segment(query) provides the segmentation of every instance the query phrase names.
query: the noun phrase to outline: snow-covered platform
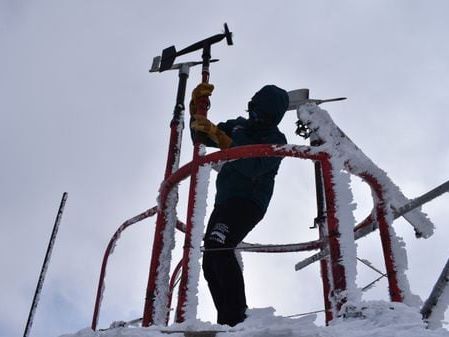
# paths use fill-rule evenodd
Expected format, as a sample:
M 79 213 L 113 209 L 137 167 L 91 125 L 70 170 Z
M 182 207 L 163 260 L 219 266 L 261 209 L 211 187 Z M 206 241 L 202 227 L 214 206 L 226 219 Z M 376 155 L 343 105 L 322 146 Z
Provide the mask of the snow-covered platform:
M 174 324 L 164 328 L 153 326 L 147 328 L 133 327 L 122 327 L 101 331 L 92 331 L 89 327 L 74 334 L 68 334 L 60 337 L 165 337 L 169 336 L 178 337 L 184 336 L 183 331 L 217 331 L 216 337 L 223 337 L 227 336 L 234 337 L 449 337 L 449 331 L 442 328 L 434 330 L 427 329 L 418 310 L 400 303 L 392 303 L 381 301 L 362 302 L 360 317 L 335 319 L 329 326 L 319 326 L 315 325 L 316 314 L 309 315 L 294 319 L 276 316 L 273 308 L 253 309 L 248 310 L 248 318 L 242 323 L 232 328 L 199 321 L 187 321 L 181 324 Z

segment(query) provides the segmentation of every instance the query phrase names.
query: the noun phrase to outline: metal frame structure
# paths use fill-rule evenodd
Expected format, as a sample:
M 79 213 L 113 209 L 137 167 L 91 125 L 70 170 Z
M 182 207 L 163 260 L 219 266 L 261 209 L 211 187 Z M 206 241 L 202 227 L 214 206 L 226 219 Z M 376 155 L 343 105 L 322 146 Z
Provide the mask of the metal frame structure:
M 303 146 L 285 147 L 279 147 L 271 145 L 252 145 L 233 148 L 215 152 L 199 158 L 197 166 L 202 166 L 230 160 L 268 156 L 285 157 L 293 157 L 312 160 L 320 163 L 323 174 L 323 188 L 326 206 L 326 219 L 324 227 L 320 228 L 320 232 L 329 234 L 321 240 L 294 245 L 283 245 L 282 249 L 277 245 L 277 252 L 283 252 L 313 250 L 319 248 L 323 251 L 327 250 L 331 252 L 328 262 L 322 260 L 321 267 L 325 304 L 327 311 L 326 320 L 330 321 L 335 317 L 346 300 L 345 296 L 339 296 L 346 291 L 345 269 L 341 262 L 342 258 L 339 240 L 341 234 L 339 228 L 339 221 L 336 216 L 335 203 L 335 192 L 333 188 L 332 168 L 329 153 L 321 153 L 315 154 L 310 147 Z M 190 162 L 180 168 L 166 179 L 162 184 L 159 199 L 161 216 L 166 217 L 167 207 L 165 207 L 171 193 L 181 181 L 191 176 L 194 163 Z M 108 246 L 105 256 L 109 256 L 111 248 L 115 245 L 120 233 L 131 224 L 155 214 L 156 209 L 153 208 L 125 222 L 116 233 Z M 166 308 L 161 309 L 166 313 L 163 322 L 151 322 L 151 324 L 163 324 L 167 322 L 168 315 L 175 278 L 181 268 L 178 265 L 168 285 L 162 289 L 155 289 L 155 291 L 166 292 Z M 382 190 L 378 190 L 378 202 L 375 202 L 375 215 L 378 222 L 388 225 L 385 219 L 385 213 Z M 156 285 L 158 279 L 169 280 L 168 269 L 162 271 L 156 266 L 148 279 Z M 153 242 L 153 254 L 152 260 L 159 261 L 163 250 L 163 240 Z M 186 300 L 186 288 L 179 287 L 178 308 L 184 307 Z M 391 280 L 390 293 L 395 293 L 397 286 L 396 276 L 393 272 L 388 280 Z M 394 266 L 394 257 L 386 244 L 385 252 L 389 262 Z M 92 327 L 95 331 L 98 319 L 99 305 L 96 306 Z M 102 286 L 103 281 L 99 281 L 97 297 L 97 304 L 101 298 Z M 184 245 L 184 256 L 190 256 L 191 245 Z M 185 227 L 178 223 L 178 228 L 186 231 L 186 237 L 193 227 Z M 100 279 L 104 278 L 107 258 L 103 263 Z M 366 181 L 375 188 L 376 184 L 374 178 Z M 182 272 L 185 278 L 189 277 L 188 272 L 183 267 Z M 248 245 L 244 249 L 249 251 L 258 250 Z M 392 296 L 391 299 L 395 301 L 402 301 L 399 297 Z M 151 302 L 151 310 L 155 310 L 155 303 Z M 155 233 L 155 236 L 162 237 L 162 233 Z M 382 242 L 388 241 L 381 234 Z M 177 321 L 182 322 L 183 318 L 178 317 Z M 194 203 L 189 207 L 196 207 Z M 271 251 L 263 249 L 261 251 Z
M 236 248 L 248 252 L 279 253 L 320 250 L 317 257 L 312 256 L 306 263 L 296 269 L 300 269 L 312 262 L 320 261 L 326 317 L 326 322 L 332 321 L 344 301 L 340 301 L 336 307 L 330 299 L 336 290 L 345 290 L 345 282 L 341 277 L 344 273 L 340 266 L 334 265 L 332 261 L 338 261 L 341 256 L 339 252 L 338 233 L 334 231 L 337 226 L 335 220 L 331 220 L 319 227 L 321 239 L 303 243 L 262 245 L 243 243 Z M 370 186 L 375 196 L 373 212 L 354 228 L 354 236 L 355 240 L 365 236 L 379 228 L 387 272 L 391 300 L 402 302 L 402 298 L 394 268 L 394 261 L 388 229 L 389 224 L 385 221 L 386 207 L 381 186 L 372 175 L 366 173 L 357 175 Z M 220 151 L 202 157 L 198 165 L 206 165 L 233 159 L 266 156 L 295 157 L 312 160 L 316 163 L 327 163 L 329 154 L 324 153 L 311 155 L 311 148 L 303 146 L 288 147 L 278 147 L 271 145 L 252 145 Z M 102 265 L 91 328 L 96 330 L 104 285 L 104 281 L 108 259 L 122 232 L 131 225 L 156 214 L 157 208 L 156 206 L 124 222 L 113 236 L 106 249 Z M 193 165 L 191 161 L 173 173 L 163 182 L 160 195 L 161 205 L 166 201 L 170 192 L 177 184 L 191 175 Z M 396 211 L 394 217 L 399 217 L 408 211 L 420 206 L 449 191 L 449 181 L 413 200 Z M 182 260 L 175 269 L 169 283 L 169 291 L 167 295 L 167 314 L 164 324 L 168 323 L 168 309 L 171 305 L 171 300 L 177 278 L 182 269 Z M 330 205 L 334 205 L 332 193 L 332 178 L 329 174 L 331 168 L 326 164 L 322 174 L 328 178 L 324 179 L 326 188 L 322 192 L 331 192 L 326 198 L 326 202 Z M 431 307 L 428 299 L 423 315 L 426 320 L 430 317 Z M 176 228 L 182 232 L 186 232 L 186 226 L 177 219 Z M 432 303 L 436 303 L 442 291 L 440 285 L 438 295 L 432 294 Z M 329 223 L 333 234 L 333 240 L 329 235 Z M 338 280 L 336 288 L 331 280 Z M 332 247 L 333 255 L 329 255 L 330 247 Z M 150 274 L 150 278 L 155 278 L 156 274 Z M 162 243 L 154 242 L 156 246 Z M 330 219 L 334 219 L 332 213 Z M 185 246 L 187 252 L 189 247 Z
M 350 235 L 345 240 L 355 240 L 379 228 L 380 236 L 389 285 L 390 299 L 397 302 L 404 301 L 395 266 L 396 257 L 392 245 L 392 235 L 388 218 L 391 206 L 387 203 L 382 186 L 375 176 L 367 172 L 352 172 L 350 167 L 344 168 L 350 173 L 357 175 L 371 187 L 374 207 L 370 215 L 354 228 L 354 232 L 349 234 L 341 230 L 343 225 L 337 215 L 336 202 L 336 192 L 334 188 L 334 169 L 331 154 L 324 151 L 319 152 L 311 146 L 264 144 L 235 147 L 205 155 L 198 138 L 194 143 L 193 157 L 192 161 L 179 168 L 179 161 L 184 123 L 184 104 L 186 85 L 190 67 L 202 63 L 202 83 L 209 83 L 209 66 L 212 61 L 210 53 L 211 45 L 224 39 L 232 45 L 231 33 L 225 23 L 225 33 L 212 36 L 178 52 L 172 47 L 165 49 L 160 57 L 155 58 L 151 71 L 179 70 L 178 94 L 172 120 L 170 124 L 171 132 L 164 179 L 161 185 L 158 205 L 124 222 L 115 233 L 106 249 L 101 269 L 91 328 L 96 331 L 98 321 L 108 259 L 121 233 L 131 225 L 149 217 L 157 214 L 142 324 L 142 326 L 157 325 L 164 325 L 168 324 L 172 297 L 178 276 L 180 275 L 175 321 L 182 322 L 186 320 L 186 307 L 192 300 L 189 296 L 188 282 L 192 272 L 192 255 L 202 248 L 192 242 L 192 233 L 195 229 L 194 211 L 198 205 L 197 199 L 199 172 L 202 167 L 244 158 L 269 157 L 292 157 L 314 161 L 318 212 L 315 222 L 319 229 L 319 239 L 314 241 L 285 245 L 258 245 L 243 243 L 236 248 L 251 252 L 284 252 L 307 251 L 321 249 L 319 253 L 295 266 L 297 270 L 313 262 L 320 260 L 324 302 L 327 323 L 342 313 L 341 309 L 348 299 L 348 287 L 344 259 L 340 242 L 342 235 Z M 176 218 L 176 207 L 178 200 L 178 186 L 180 182 L 190 177 L 187 220 L 185 225 Z M 184 232 L 183 257 L 170 278 L 170 264 L 176 228 Z M 199 49 L 203 49 L 202 62 L 173 64 L 176 57 Z M 308 89 L 301 89 L 296 92 L 295 103 L 302 104 L 309 101 L 318 104 L 322 102 L 345 99 L 341 98 L 327 100 L 308 100 Z M 408 205 L 394 213 L 394 217 L 398 217 L 427 201 L 432 200 L 424 196 L 414 200 Z M 210 101 L 203 97 L 198 102 L 197 113 L 206 116 Z M 439 195 L 449 190 L 449 184 L 438 191 Z

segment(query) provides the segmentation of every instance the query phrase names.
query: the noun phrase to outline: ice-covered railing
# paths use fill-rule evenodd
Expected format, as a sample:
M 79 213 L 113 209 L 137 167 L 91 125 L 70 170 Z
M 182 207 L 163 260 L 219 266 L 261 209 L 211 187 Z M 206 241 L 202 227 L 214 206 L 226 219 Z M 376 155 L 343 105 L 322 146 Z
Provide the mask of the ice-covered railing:
M 397 274 L 398 289 L 392 289 L 390 284 L 390 294 L 392 298 L 397 300 L 401 298 L 407 304 L 416 306 L 422 303 L 419 298 L 411 293 L 409 283 L 405 273 L 407 269 L 407 258 L 405 244 L 401 238 L 396 236 L 394 229 L 391 225 L 394 219 L 394 211 L 410 201 L 391 180 L 386 173 L 371 161 L 336 125 L 326 111 L 313 104 L 303 104 L 297 110 L 298 117 L 312 132 L 312 136 L 319 137 L 323 144 L 316 147 L 314 151 L 325 151 L 333 154 L 333 162 L 338 163 L 348 172 L 358 176 L 370 185 L 376 207 L 382 202 L 388 206 L 384 208 L 386 212 L 387 225 L 380 228 L 388 237 L 384 237 L 383 243 L 386 267 Z M 418 235 L 427 238 L 433 234 L 434 226 L 427 216 L 418 209 L 414 209 L 403 216 L 412 224 Z M 356 264 L 356 258 L 346 259 L 351 264 Z M 353 266 L 348 266 L 346 270 L 355 270 Z M 381 191 L 383 195 L 384 200 L 379 200 Z M 391 249 L 392 259 L 389 255 L 388 249 Z M 395 294 L 398 290 L 401 294 Z
M 327 111 L 322 109 L 314 104 L 304 104 L 299 107 L 297 112 L 298 118 L 312 130 L 320 136 L 326 142 L 318 149 L 324 149 L 338 155 L 344 163 L 345 167 L 347 171 L 358 176 L 368 173 L 374 177 L 381 183 L 390 204 L 393 212 L 411 201 L 401 191 L 397 185 L 389 178 L 385 171 L 381 169 L 354 144 L 333 121 Z M 425 213 L 423 213 L 419 208 L 415 208 L 402 216 L 415 228 L 417 235 L 427 238 L 433 234 L 434 226 Z
M 272 156 L 281 157 L 296 157 L 320 162 L 322 169 L 327 211 L 326 216 L 326 233 L 328 233 L 328 243 L 331 256 L 327 267 L 326 280 L 323 279 L 326 299 L 331 299 L 329 306 L 332 312 L 331 317 L 337 315 L 344 304 L 357 303 L 360 296 L 359 291 L 355 285 L 355 249 L 353 228 L 355 220 L 352 214 L 352 198 L 349 187 L 349 175 L 344 169 L 343 162 L 326 151 L 322 151 L 306 146 L 289 145 L 285 146 L 267 145 L 253 145 L 233 148 L 199 157 L 197 164 L 199 168 L 234 159 Z M 205 203 L 205 189 L 201 188 L 201 197 L 197 197 L 197 202 L 189 213 L 193 215 L 192 225 L 187 227 L 186 237 L 190 237 L 188 244 L 184 243 L 184 264 L 189 263 L 189 268 L 183 269 L 186 286 L 179 289 L 177 313 L 183 313 L 183 317 L 178 315 L 176 319 L 179 322 L 195 318 L 197 301 L 196 296 L 199 270 L 200 246 L 202 238 L 202 225 L 204 217 Z M 168 271 L 170 267 L 170 260 L 159 258 L 165 253 L 159 248 L 152 252 L 158 254 L 154 259 L 159 261 L 164 266 L 159 266 L 152 275 L 152 281 L 155 286 L 152 297 L 151 305 L 153 324 L 164 324 L 168 313 Z M 195 163 L 191 162 L 181 168 L 163 182 L 160 197 L 160 210 L 170 209 L 170 191 L 182 180 L 189 176 Z M 164 229 L 170 235 L 158 234 L 165 239 L 155 246 L 173 246 L 173 224 Z M 200 174 L 197 183 L 201 187 L 207 179 L 207 175 Z M 376 214 L 377 218 L 381 218 L 383 213 L 378 210 Z M 163 286 L 158 280 L 162 280 Z M 167 214 L 166 218 L 172 217 Z
M 416 236 L 420 238 L 428 238 L 433 234 L 434 226 L 425 213 L 421 212 L 421 206 L 449 191 L 449 180 L 437 187 L 418 197 L 411 200 L 404 196 L 397 185 L 393 183 L 386 173 L 373 163 L 335 124 L 327 112 L 314 104 L 300 104 L 297 110 L 298 119 L 314 137 L 321 140 L 321 145 L 316 147 L 316 151 L 329 151 L 342 162 L 347 171 L 360 177 L 370 185 L 375 203 L 379 205 L 387 203 L 386 214 L 389 225 L 384 227 L 374 215 L 374 211 L 361 223 L 354 228 L 355 239 L 360 238 L 379 228 L 381 233 L 381 238 L 389 238 L 391 251 L 394 259 L 388 262 L 389 256 L 385 256 L 388 271 L 389 282 L 392 272 L 397 274 L 399 295 L 403 297 L 403 301 L 407 304 L 415 306 L 422 304 L 421 299 L 410 292 L 409 284 L 405 274 L 407 267 L 407 258 L 404 243 L 401 238 L 396 237 L 394 229 L 391 225 L 394 219 L 402 216 L 414 227 Z M 423 318 L 431 328 L 441 327 L 445 312 L 449 306 L 449 260 L 448 260 L 429 296 L 421 308 Z M 313 262 L 324 258 L 330 253 L 323 249 L 321 252 L 297 264 L 296 269 L 300 269 Z M 379 195 L 382 191 L 386 199 L 379 204 Z M 390 281 L 390 293 L 392 298 L 398 295 L 392 292 Z M 385 239 L 383 239 L 383 246 L 385 254 Z M 388 267 L 393 262 L 392 266 Z

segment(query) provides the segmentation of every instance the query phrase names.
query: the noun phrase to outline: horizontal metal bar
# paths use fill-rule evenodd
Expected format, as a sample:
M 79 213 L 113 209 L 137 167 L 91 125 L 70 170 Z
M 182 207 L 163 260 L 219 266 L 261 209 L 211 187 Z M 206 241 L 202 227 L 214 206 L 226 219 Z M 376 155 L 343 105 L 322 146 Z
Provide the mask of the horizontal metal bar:
M 444 193 L 449 191 L 449 181 L 447 181 L 428 192 L 412 200 L 398 209 L 394 213 L 394 219 L 404 215 L 412 210 L 417 208 L 433 200 Z M 374 231 L 379 227 L 377 223 L 372 216 L 370 216 L 361 223 L 364 225 L 360 225 L 355 228 L 355 239 L 357 240 L 365 236 Z M 295 266 L 295 270 L 297 271 L 307 266 L 328 256 L 329 252 L 326 248 L 318 253 L 315 254 L 299 262 Z

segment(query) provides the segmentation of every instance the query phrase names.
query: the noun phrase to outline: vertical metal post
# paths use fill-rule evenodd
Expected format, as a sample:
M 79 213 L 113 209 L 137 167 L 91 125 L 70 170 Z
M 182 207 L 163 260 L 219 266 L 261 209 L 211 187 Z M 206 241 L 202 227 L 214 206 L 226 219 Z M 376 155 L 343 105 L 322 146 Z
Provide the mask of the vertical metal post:
M 23 337 L 28 337 L 33 323 L 34 314 L 38 304 L 40 298 L 40 294 L 42 289 L 46 274 L 50 260 L 52 251 L 59 227 L 66 201 L 68 196 L 68 192 L 64 192 L 62 197 L 57 215 L 55 221 L 49 243 L 47 249 L 43 264 L 41 270 L 37 285 L 34 295 L 31 307 L 27 321 Z
M 384 200 L 382 186 L 372 175 L 365 173 L 360 176 L 368 182 L 372 190 L 376 196 L 375 201 L 376 220 L 379 226 L 379 230 L 382 246 L 385 264 L 388 278 L 390 299 L 394 302 L 403 302 L 403 293 L 399 285 L 396 267 L 395 255 L 392 247 L 392 243 L 390 231 L 390 225 L 386 219 L 387 210 L 386 209 L 387 206 Z
M 330 267 L 332 274 L 333 292 L 331 292 L 333 306 L 335 306 L 334 310 L 339 311 L 341 307 L 347 300 L 345 295 L 347 287 L 345 267 L 342 263 L 342 254 L 339 239 L 341 235 L 339 227 L 339 220 L 336 215 L 336 196 L 333 184 L 333 180 L 332 165 L 328 158 L 327 160 L 322 162 L 323 180 L 325 191 L 327 214 L 326 220 L 330 254 Z
M 195 138 L 192 164 L 192 169 L 189 192 L 186 229 L 184 245 L 182 271 L 180 285 L 179 284 L 178 302 L 176 312 L 176 322 L 180 323 L 185 320 L 185 312 L 184 308 L 187 301 L 187 290 L 190 268 L 190 251 L 192 248 L 192 233 L 194 209 L 195 209 L 197 202 L 196 196 L 198 179 L 199 165 L 199 158 L 202 156 L 200 139 L 196 136 Z M 202 83 L 209 83 L 209 67 L 211 56 L 210 49 L 210 45 L 206 44 L 203 49 L 203 56 Z M 207 117 L 207 113 L 209 106 L 209 97 L 199 97 L 197 104 L 197 114 Z
M 143 317 L 142 326 L 148 326 L 154 323 L 162 324 L 164 322 L 154 322 L 154 305 L 156 294 L 156 286 L 158 279 L 168 279 L 168 275 L 161 275 L 159 269 L 160 264 L 165 262 L 160 260 L 163 255 L 162 253 L 163 249 L 171 249 L 168 247 L 164 247 L 163 235 L 167 225 L 166 210 L 166 205 L 162 205 L 158 212 L 154 237 L 152 254 L 148 279 Z M 166 168 L 164 176 L 164 181 L 174 172 L 179 168 L 179 159 L 181 148 L 182 134 L 182 130 L 184 126 L 184 115 L 183 117 L 185 94 L 187 81 L 189 74 L 189 66 L 185 65 L 180 68 L 179 75 L 179 80 L 176 103 L 172 120 L 170 124 L 171 130 L 168 154 Z M 168 294 L 167 292 L 166 306 L 168 306 Z M 171 193 L 177 193 L 175 189 Z
M 314 223 L 319 229 L 319 240 L 327 240 L 327 231 L 325 227 L 326 221 L 326 210 L 324 189 L 321 163 L 315 160 L 314 164 L 315 184 L 316 192 L 317 214 Z M 325 318 L 326 324 L 333 319 L 333 312 L 332 304 L 330 300 L 330 294 L 333 293 L 333 286 L 331 282 L 331 276 L 329 273 L 329 258 L 327 257 L 320 261 L 320 265 L 323 288 L 323 294 L 325 310 Z M 320 146 L 323 142 L 316 134 L 312 133 L 311 138 L 311 146 Z M 329 249 L 327 247 L 321 249 Z
M 180 280 L 180 274 L 182 269 L 183 260 L 181 260 L 177 265 L 174 270 L 171 277 L 169 285 L 169 300 L 168 302 L 170 308 L 171 306 L 174 289 L 176 285 Z M 166 320 L 166 324 L 168 325 L 169 319 L 169 314 L 168 312 Z
M 318 226 L 319 232 L 319 240 L 327 240 L 327 231 L 325 227 L 326 221 L 326 217 L 325 215 L 326 211 L 324 191 L 322 175 L 321 163 L 317 161 L 314 163 L 315 169 L 316 199 L 317 199 L 317 216 L 314 223 Z M 323 286 L 323 296 L 324 300 L 326 324 L 330 322 L 333 318 L 333 310 L 330 299 L 330 295 L 333 291 L 333 286 L 331 282 L 331 278 L 329 274 L 329 258 L 327 257 L 320 261 L 321 274 Z M 326 248 L 321 249 L 328 249 L 328 247 L 324 247 Z

